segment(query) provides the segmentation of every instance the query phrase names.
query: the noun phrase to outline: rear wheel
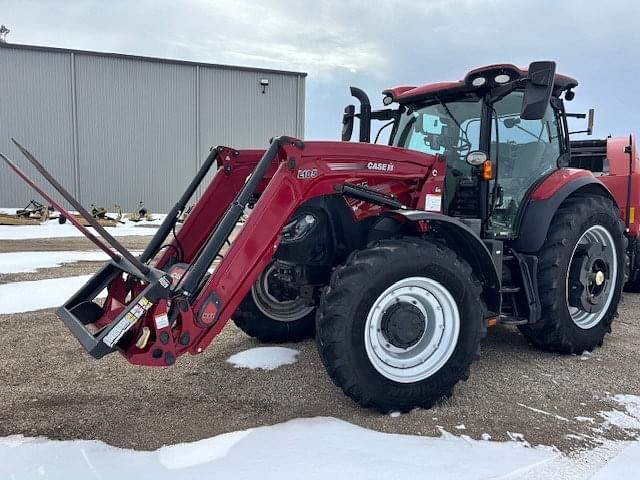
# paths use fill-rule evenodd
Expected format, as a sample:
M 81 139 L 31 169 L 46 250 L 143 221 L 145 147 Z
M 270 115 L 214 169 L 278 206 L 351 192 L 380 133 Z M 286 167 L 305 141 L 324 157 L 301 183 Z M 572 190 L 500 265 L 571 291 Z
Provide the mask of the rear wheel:
M 626 254 L 626 239 L 623 232 L 624 227 L 611 200 L 603 197 L 576 196 L 567 199 L 554 216 L 545 243 L 538 254 L 540 260 L 538 280 L 542 312 L 542 319 L 535 324 L 522 326 L 521 331 L 535 346 L 562 353 L 581 353 L 601 345 L 606 334 L 611 331 L 611 324 L 616 314 L 625 276 Z
M 312 305 L 300 295 L 299 289 L 280 279 L 278 273 L 278 262 L 272 262 L 262 273 L 233 316 L 234 323 L 248 335 L 264 342 L 292 342 L 299 341 L 313 336 L 315 328 L 315 315 L 316 307 Z
M 409 238 L 402 240 L 384 240 L 365 250 L 354 252 L 343 266 L 334 271 L 330 285 L 323 293 L 316 321 L 316 335 L 320 356 L 333 382 L 355 401 L 365 407 L 373 407 L 385 412 L 395 409 L 405 411 L 415 407 L 430 408 L 438 398 L 450 395 L 457 381 L 468 378 L 470 363 L 479 357 L 479 342 L 486 332 L 483 315 L 486 309 L 480 297 L 481 287 L 467 263 L 447 248 L 425 240 Z

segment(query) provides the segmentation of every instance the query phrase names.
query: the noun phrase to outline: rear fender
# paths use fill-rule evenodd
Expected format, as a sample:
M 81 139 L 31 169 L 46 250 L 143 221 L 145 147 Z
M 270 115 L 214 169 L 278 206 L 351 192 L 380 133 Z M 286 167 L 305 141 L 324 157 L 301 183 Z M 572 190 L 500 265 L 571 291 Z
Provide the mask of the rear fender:
M 534 253 L 540 250 L 544 243 L 553 217 L 560 206 L 569 196 L 576 194 L 600 195 L 611 199 L 617 205 L 614 197 L 604 184 L 589 171 L 576 169 L 560 169 L 548 176 L 533 192 L 521 218 L 518 237 L 512 245 L 515 250 L 525 253 Z
M 427 235 L 432 234 L 446 241 L 447 247 L 451 248 L 471 265 L 474 273 L 483 285 L 483 295 L 489 311 L 498 314 L 501 308 L 500 278 L 491 254 L 482 239 L 466 225 L 455 218 L 438 213 L 415 210 L 396 210 L 385 214 L 403 223 L 409 222 L 415 224 L 417 231 L 425 231 L 418 223 L 423 222 L 428 224 Z

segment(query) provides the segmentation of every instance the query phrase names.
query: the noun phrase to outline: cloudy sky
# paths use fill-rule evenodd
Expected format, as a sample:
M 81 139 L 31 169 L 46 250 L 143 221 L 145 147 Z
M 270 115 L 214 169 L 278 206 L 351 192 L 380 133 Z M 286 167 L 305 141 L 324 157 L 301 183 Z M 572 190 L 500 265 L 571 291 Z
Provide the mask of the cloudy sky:
M 7 39 L 11 42 L 164 57 L 189 60 L 307 71 L 306 138 L 338 138 L 343 105 L 351 102 L 347 87 L 354 84 L 366 88 L 375 104 L 380 104 L 380 90 L 397 84 L 419 84 L 460 78 L 472 67 L 501 61 L 523 66 L 536 59 L 555 59 L 560 72 L 575 76 L 580 83 L 570 109 L 577 112 L 596 107 L 596 135 L 625 135 L 632 131 L 640 133 L 640 97 L 636 83 L 640 75 L 640 2 L 633 0 L 554 0 L 521 1 L 507 0 L 205 0 L 176 1 L 32 0 L 0 1 L 0 22 L 12 29 Z

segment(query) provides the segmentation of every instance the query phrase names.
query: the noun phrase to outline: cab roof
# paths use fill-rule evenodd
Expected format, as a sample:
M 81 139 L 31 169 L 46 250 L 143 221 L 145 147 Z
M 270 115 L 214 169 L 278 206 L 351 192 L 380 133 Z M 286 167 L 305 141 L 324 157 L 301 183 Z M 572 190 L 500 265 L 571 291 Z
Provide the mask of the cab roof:
M 499 75 L 509 75 L 509 81 L 527 78 L 528 69 L 515 66 L 511 64 L 495 64 L 476 68 L 467 73 L 462 80 L 432 83 L 421 86 L 398 86 L 384 90 L 382 93 L 392 97 L 393 101 L 401 103 L 409 103 L 419 101 L 436 95 L 443 96 L 480 90 L 489 86 L 494 86 L 498 84 L 493 80 Z M 574 78 L 559 74 L 555 74 L 553 95 L 558 96 L 564 91 L 575 87 L 579 84 Z M 473 86 L 471 82 L 478 77 L 485 77 L 485 83 L 480 86 Z

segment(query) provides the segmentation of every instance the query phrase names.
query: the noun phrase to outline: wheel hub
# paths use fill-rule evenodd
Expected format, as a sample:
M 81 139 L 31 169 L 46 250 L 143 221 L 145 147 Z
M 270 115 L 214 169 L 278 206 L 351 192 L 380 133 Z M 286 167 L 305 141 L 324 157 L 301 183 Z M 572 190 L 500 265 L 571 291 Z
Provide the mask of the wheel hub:
M 595 282 L 597 286 L 601 286 L 604 282 L 605 280 L 605 276 L 603 272 L 602 271 L 598 271 L 595 276 Z
M 396 282 L 380 294 L 371 306 L 365 325 L 364 338 L 367 355 L 373 367 L 386 378 L 401 383 L 411 383 L 425 379 L 437 372 L 449 359 L 455 350 L 460 329 L 460 316 L 456 302 L 449 290 L 442 284 L 432 279 L 424 277 L 408 277 Z
M 590 313 L 598 312 L 604 306 L 608 291 L 607 284 L 609 273 L 610 251 L 600 243 L 594 243 L 577 250 L 572 261 L 570 275 L 573 281 L 570 286 L 570 305 Z
M 288 322 L 299 320 L 310 313 L 315 309 L 315 305 L 310 305 L 308 301 L 300 295 L 300 291 L 288 282 L 284 281 L 281 277 L 280 272 L 281 268 L 278 262 L 274 262 L 267 267 L 252 287 L 251 292 L 255 303 L 257 307 L 263 314 L 272 319 L 277 321 Z
M 397 302 L 387 309 L 383 315 L 381 322 L 381 331 L 390 344 L 398 348 L 407 349 L 417 344 L 424 334 L 426 327 L 426 320 L 421 310 L 417 307 L 407 302 Z

